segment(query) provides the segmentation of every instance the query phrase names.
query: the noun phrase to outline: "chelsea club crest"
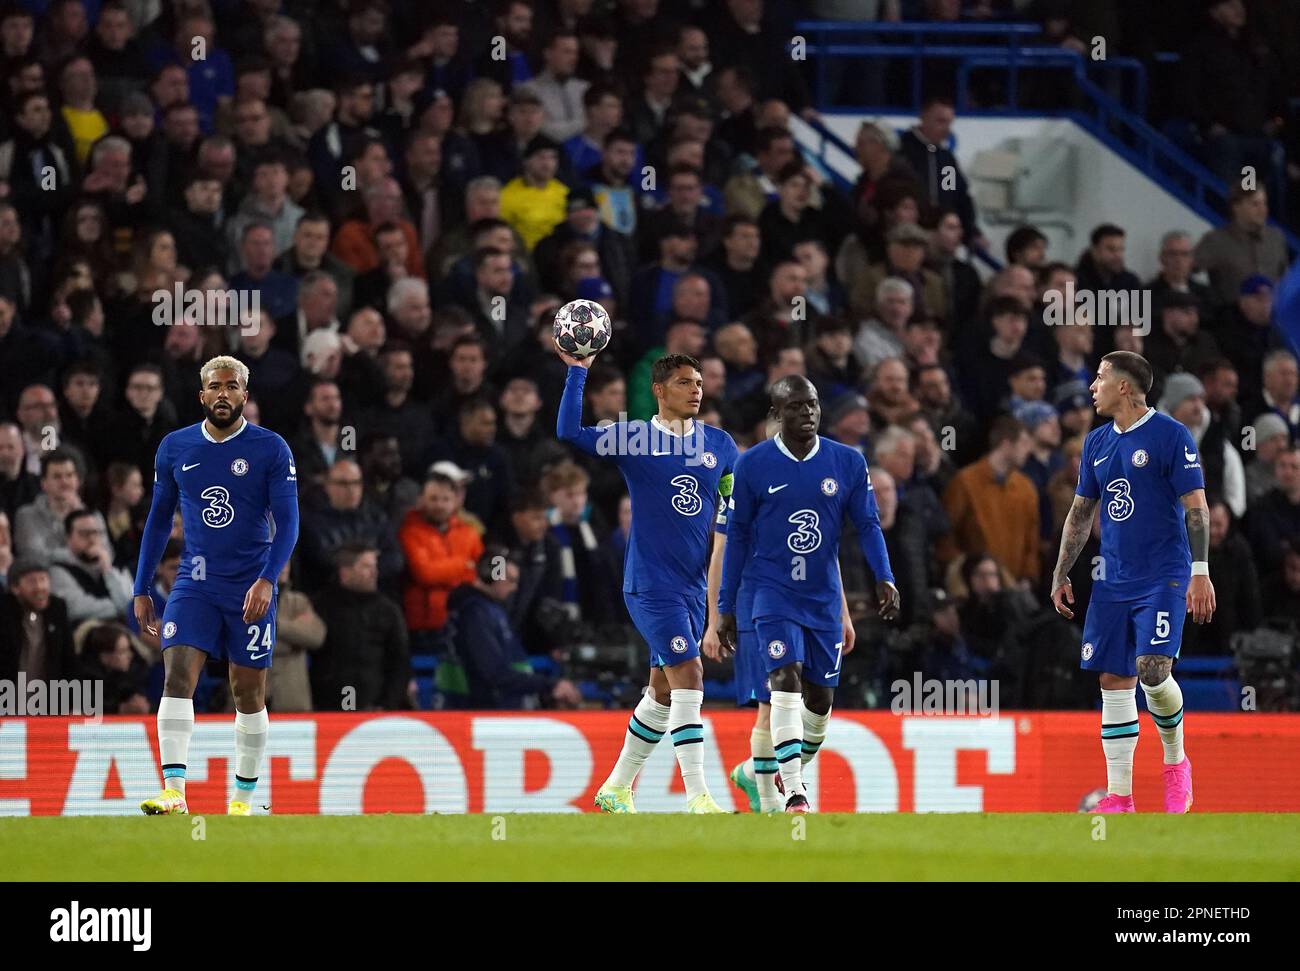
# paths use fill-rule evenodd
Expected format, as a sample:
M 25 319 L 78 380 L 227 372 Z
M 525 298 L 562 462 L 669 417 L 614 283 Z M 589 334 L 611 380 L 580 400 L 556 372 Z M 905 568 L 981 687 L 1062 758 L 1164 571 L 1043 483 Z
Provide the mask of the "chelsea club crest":
M 249 471 L 249 463 L 243 458 L 238 458 L 232 462 L 231 469 L 232 473 L 237 476 L 243 476 Z
M 1137 449 L 1132 455 L 1131 460 L 1134 467 L 1140 468 L 1145 466 L 1149 460 L 1148 452 L 1144 449 Z
M 821 481 L 821 491 L 828 496 L 832 496 L 838 491 L 838 485 L 835 479 L 828 477 Z

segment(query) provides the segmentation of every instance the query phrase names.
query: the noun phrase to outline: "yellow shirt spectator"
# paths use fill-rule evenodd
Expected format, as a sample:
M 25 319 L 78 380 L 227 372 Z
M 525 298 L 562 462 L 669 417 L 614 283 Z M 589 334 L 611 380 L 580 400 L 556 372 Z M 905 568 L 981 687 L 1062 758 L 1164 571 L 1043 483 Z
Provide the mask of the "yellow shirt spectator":
M 79 164 L 84 165 L 94 143 L 109 132 L 109 128 L 103 114 L 96 109 L 87 110 L 77 109 L 66 105 L 61 108 L 62 115 L 73 138 L 76 157 Z
M 513 179 L 505 185 L 500 194 L 500 218 L 506 222 L 521 236 L 530 254 L 540 240 L 566 219 L 567 186 L 555 178 L 559 157 L 558 147 L 549 139 L 539 136 L 529 143 L 524 155 L 522 175 Z

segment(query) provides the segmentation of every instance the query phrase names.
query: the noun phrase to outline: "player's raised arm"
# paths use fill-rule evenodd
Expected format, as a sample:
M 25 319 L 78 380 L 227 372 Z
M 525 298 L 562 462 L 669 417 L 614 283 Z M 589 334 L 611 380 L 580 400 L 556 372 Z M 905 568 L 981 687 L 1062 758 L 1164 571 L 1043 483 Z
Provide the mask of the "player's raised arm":
M 1187 593 L 1187 605 L 1195 623 L 1207 623 L 1212 619 L 1216 606 L 1215 590 L 1209 575 L 1208 555 L 1210 542 L 1209 511 L 1204 489 L 1196 489 L 1181 495 L 1180 500 L 1186 512 L 1186 526 L 1192 558 L 1192 571 Z
M 890 564 L 884 536 L 880 524 L 878 508 L 865 460 L 859 457 L 860 468 L 853 469 L 853 489 L 849 498 L 849 514 L 857 530 L 859 542 L 864 555 L 876 579 L 878 604 L 882 619 L 891 620 L 897 617 L 901 608 L 901 599 Z
M 166 456 L 167 443 L 165 438 L 156 452 L 153 497 L 141 540 L 134 589 L 133 608 L 139 628 L 152 636 L 157 636 L 157 621 L 154 604 L 150 593 L 157 567 L 170 535 L 179 493 L 170 463 Z
M 602 455 L 599 444 L 607 429 L 581 426 L 583 398 L 583 391 L 588 372 L 594 360 L 594 355 L 580 359 L 566 353 L 556 345 L 557 354 L 568 366 L 565 384 L 557 416 L 557 436 L 560 440 L 569 442 L 591 455 Z

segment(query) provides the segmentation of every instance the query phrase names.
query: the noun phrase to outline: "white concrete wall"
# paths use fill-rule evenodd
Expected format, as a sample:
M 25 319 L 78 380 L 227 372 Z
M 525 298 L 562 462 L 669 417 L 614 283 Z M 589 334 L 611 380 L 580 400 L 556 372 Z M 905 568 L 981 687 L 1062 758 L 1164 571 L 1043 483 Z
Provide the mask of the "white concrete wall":
M 1160 237 L 1174 227 L 1188 231 L 1196 241 L 1212 225 L 1071 120 L 1048 118 L 959 118 L 954 125 L 956 156 L 968 176 L 976 152 L 1004 147 L 1008 139 L 1062 138 L 1076 148 L 1076 162 L 1070 203 L 1051 219 L 1064 223 L 1064 227 L 1040 226 L 1049 238 L 1048 258 L 1074 264 L 1086 245 L 1092 227 L 1110 221 L 1127 230 L 1127 265 L 1144 280 L 1157 273 Z M 860 122 L 866 118 L 898 132 L 908 129 L 916 120 L 911 116 L 877 116 L 834 114 L 824 116 L 827 127 L 852 147 Z M 994 255 L 1001 261 L 1005 239 L 1014 225 L 1001 225 L 980 215 L 980 227 L 991 242 Z M 854 159 L 832 149 L 827 164 L 853 181 L 860 170 Z M 796 118 L 791 121 L 797 138 L 806 146 L 815 145 L 816 134 Z

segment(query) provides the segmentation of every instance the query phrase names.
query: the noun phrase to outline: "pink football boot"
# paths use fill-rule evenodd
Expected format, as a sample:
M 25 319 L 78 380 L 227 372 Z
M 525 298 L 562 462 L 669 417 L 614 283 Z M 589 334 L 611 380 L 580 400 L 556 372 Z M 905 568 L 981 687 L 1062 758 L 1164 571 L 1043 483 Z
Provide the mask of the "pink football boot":
M 1092 811 L 1096 813 L 1136 813 L 1132 795 L 1124 796 L 1108 793 L 1097 805 Z
M 1193 802 L 1192 783 L 1190 761 L 1185 757 L 1180 763 L 1172 765 L 1166 764 L 1163 769 L 1163 776 L 1165 788 L 1165 812 L 1181 814 L 1189 812 Z

